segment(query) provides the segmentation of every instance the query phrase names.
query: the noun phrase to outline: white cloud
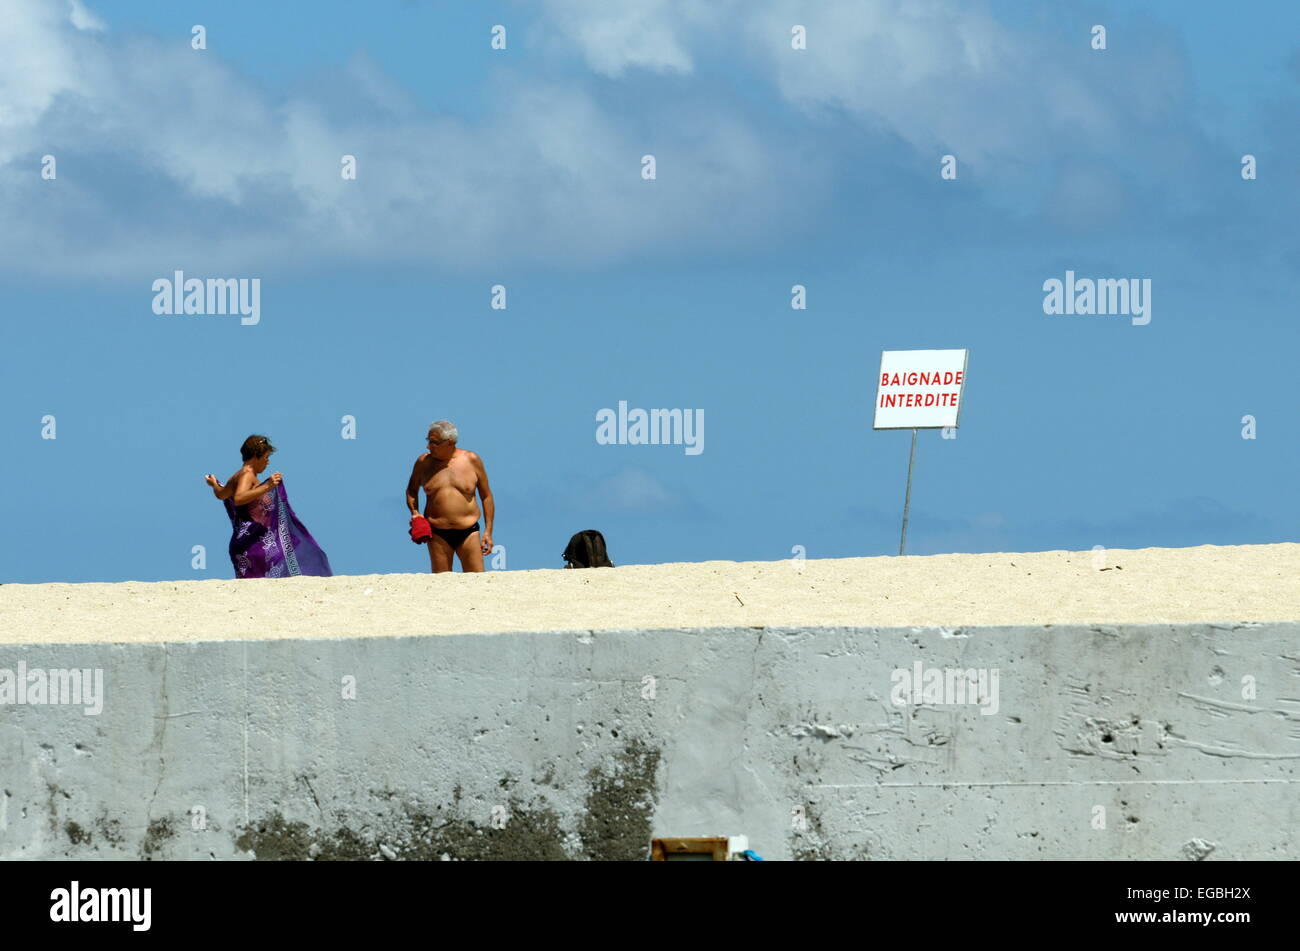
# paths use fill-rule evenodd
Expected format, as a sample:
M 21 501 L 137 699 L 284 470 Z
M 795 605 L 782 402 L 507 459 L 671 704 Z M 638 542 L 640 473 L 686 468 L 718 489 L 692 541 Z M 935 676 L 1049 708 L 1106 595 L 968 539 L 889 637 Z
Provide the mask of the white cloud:
M 705 2 L 701 0 L 631 0 L 627 2 L 607 2 L 603 0 L 549 0 L 548 11 L 559 32 L 576 43 L 591 68 L 598 73 L 617 78 L 634 68 L 685 74 L 692 72 L 694 65 L 686 33 L 719 17 L 728 0 Z
M 104 23 L 84 6 L 81 0 L 68 0 L 70 11 L 70 22 L 77 30 L 101 32 L 106 29 Z
M 27 0 L 11 0 L 5 3 L 3 28 L 0 35 L 0 164 L 11 157 L 18 147 L 14 141 L 15 135 L 29 129 L 60 94 L 85 92 L 90 89 L 85 70 L 80 67 L 74 47 L 78 39 L 65 28 L 72 26 L 68 8 L 52 3 L 31 2 Z
M 226 66 L 217 50 L 192 51 L 187 44 L 88 32 L 94 18 L 84 9 L 31 0 L 5 0 L 9 21 L 0 36 L 0 172 L 9 187 L 0 192 L 0 217 L 15 224 L 0 235 L 0 257 L 7 268 L 29 272 L 130 278 L 177 268 L 227 273 L 278 263 L 328 259 L 425 262 L 459 268 L 529 261 L 583 265 L 656 248 L 740 247 L 779 230 L 811 193 L 792 194 L 780 154 L 794 146 L 761 142 L 741 121 L 715 115 L 704 106 L 645 105 L 632 116 L 620 114 L 572 84 L 502 79 L 489 113 L 473 121 L 420 111 L 367 60 L 357 60 L 340 80 L 363 105 L 344 116 L 333 101 L 300 97 L 279 102 Z M 57 181 L 40 180 L 40 157 L 49 152 L 60 162 Z M 658 160 L 658 181 L 641 180 L 641 156 L 651 151 Z M 357 156 L 358 181 L 340 179 L 340 158 Z M 816 189 L 816 165 L 804 169 Z
M 600 74 L 627 85 L 519 76 L 504 65 L 481 118 L 432 115 L 363 57 L 316 93 L 276 99 L 224 63 L 219 50 L 193 51 L 186 44 L 114 35 L 80 1 L 5 0 L 6 25 L 0 36 L 0 206 L 0 267 L 23 272 L 129 278 L 181 268 L 234 274 L 276 264 L 371 261 L 485 269 L 507 262 L 585 266 L 659 251 L 721 253 L 795 239 L 816 224 L 838 162 L 835 126 L 819 120 L 845 118 L 906 142 L 935 170 L 946 151 L 979 168 L 982 187 L 1004 186 L 997 201 L 1038 201 L 1020 171 L 1031 162 L 1040 173 L 1066 160 L 1079 171 L 1058 190 L 1062 197 L 1105 191 L 1106 209 L 1127 207 L 1123 181 L 1083 167 L 1108 160 L 1151 131 L 1184 95 L 1178 55 L 1130 63 L 1111 50 L 1106 72 L 1082 76 L 1064 41 L 1005 27 L 984 11 L 946 0 L 547 0 L 538 29 Z M 761 91 L 813 116 L 802 128 L 741 117 L 711 78 L 688 93 L 649 97 L 633 74 L 698 75 L 702 63 L 734 62 L 770 85 Z M 39 180 L 39 158 L 49 152 L 60 161 L 57 183 Z M 358 181 L 341 181 L 338 161 L 345 153 L 358 157 Z M 790 27 L 798 22 L 808 30 L 808 50 L 790 49 Z M 655 154 L 659 180 L 641 181 L 640 158 Z
M 697 0 L 548 0 L 558 26 L 596 72 L 618 77 L 635 68 L 689 71 L 706 55 L 740 56 L 757 67 L 787 101 L 813 111 L 843 110 L 868 126 L 884 129 L 924 152 L 956 152 L 963 160 L 1028 160 L 1054 148 L 1052 137 L 1065 128 L 1078 135 L 1115 137 L 1111 113 L 1129 93 L 1083 82 L 1061 63 L 1071 52 L 1058 41 L 1007 28 L 981 8 L 951 0 L 713 0 L 703 10 Z M 807 50 L 791 49 L 791 28 L 797 24 L 806 28 Z M 1078 50 L 1086 48 L 1088 36 L 1081 33 Z

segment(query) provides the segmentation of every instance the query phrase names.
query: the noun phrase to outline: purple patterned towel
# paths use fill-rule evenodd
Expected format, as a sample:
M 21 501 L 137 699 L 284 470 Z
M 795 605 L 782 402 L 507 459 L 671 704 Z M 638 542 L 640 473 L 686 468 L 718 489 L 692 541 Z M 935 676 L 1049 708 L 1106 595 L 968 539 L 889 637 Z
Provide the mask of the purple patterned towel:
M 244 506 L 236 506 L 228 499 L 223 501 L 233 529 L 229 550 L 237 578 L 271 578 L 303 575 L 318 576 L 333 576 L 326 555 L 291 508 L 283 482 L 278 486 Z

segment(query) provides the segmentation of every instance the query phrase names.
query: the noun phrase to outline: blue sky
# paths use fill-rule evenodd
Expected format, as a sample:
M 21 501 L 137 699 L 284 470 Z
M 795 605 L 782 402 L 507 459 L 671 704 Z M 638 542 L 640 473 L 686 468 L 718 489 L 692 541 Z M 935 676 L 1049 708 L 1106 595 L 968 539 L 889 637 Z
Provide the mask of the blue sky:
M 919 434 L 909 553 L 1243 544 L 1295 540 L 1300 433 L 1296 398 L 1300 8 L 1289 0 L 1235 5 L 954 3 L 625 0 L 275 4 L 8 0 L 0 47 L 0 268 L 5 312 L 0 360 L 2 582 L 153 580 L 230 576 L 227 520 L 201 476 L 234 472 L 245 435 L 268 433 L 295 507 L 342 574 L 427 570 L 425 553 L 408 542 L 402 491 L 431 419 L 452 418 L 489 468 L 509 569 L 555 567 L 572 532 L 600 528 L 617 563 L 771 559 L 895 553 L 910 434 L 871 431 L 873 376 L 882 349 L 969 348 L 969 378 L 958 438 Z M 260 278 L 262 321 L 154 315 L 152 281 L 179 268 L 190 276 Z M 1070 269 L 1080 276 L 1151 279 L 1152 321 L 1044 315 L 1042 283 Z M 595 413 L 618 404 L 704 410 L 706 447 L 597 445 Z M 357 155 L 357 180 L 339 178 L 340 155 Z M 808 49 L 790 50 L 790 25 L 807 26 Z M 940 180 L 941 155 L 957 156 L 958 180 Z M 807 310 L 790 309 L 791 285 L 807 286 Z M 508 309 L 489 308 L 492 285 L 507 287 Z M 507 50 L 489 48 L 493 24 L 507 27 Z M 1242 155 L 1257 156 L 1258 179 L 1241 179 Z M 656 155 L 657 179 L 641 179 L 641 155 Z M 1092 25 L 1107 26 L 1107 49 L 1090 48 Z M 193 24 L 207 27 L 207 50 L 190 48 Z M 208 547 L 207 570 L 191 569 L 193 545 Z M 344 414 L 357 418 L 357 440 L 339 438 Z M 45 154 L 57 157 L 57 179 L 40 178 Z M 1256 417 L 1257 439 L 1241 439 L 1243 415 Z M 57 418 L 57 439 L 40 438 L 45 415 Z

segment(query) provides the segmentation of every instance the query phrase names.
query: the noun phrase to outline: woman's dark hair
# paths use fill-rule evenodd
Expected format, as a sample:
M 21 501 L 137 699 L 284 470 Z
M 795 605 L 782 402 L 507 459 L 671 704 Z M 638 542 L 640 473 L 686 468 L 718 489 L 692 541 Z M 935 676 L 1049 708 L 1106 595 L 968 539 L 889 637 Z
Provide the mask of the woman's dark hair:
M 602 534 L 595 530 L 584 530 L 573 535 L 563 554 L 567 568 L 615 567 L 607 553 L 605 541 Z
M 265 435 L 250 435 L 243 443 L 240 450 L 242 460 L 246 462 L 250 460 L 275 451 L 274 447 Z

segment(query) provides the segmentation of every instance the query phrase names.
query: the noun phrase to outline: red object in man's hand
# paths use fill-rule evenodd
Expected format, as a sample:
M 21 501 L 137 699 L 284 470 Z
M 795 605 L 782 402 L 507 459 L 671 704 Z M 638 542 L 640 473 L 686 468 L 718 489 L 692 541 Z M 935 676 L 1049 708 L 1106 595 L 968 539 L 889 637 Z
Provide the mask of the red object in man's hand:
M 426 518 L 417 515 L 412 517 L 409 532 L 412 541 L 417 544 L 425 543 L 432 538 L 433 534 L 432 528 Z

